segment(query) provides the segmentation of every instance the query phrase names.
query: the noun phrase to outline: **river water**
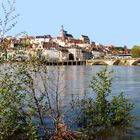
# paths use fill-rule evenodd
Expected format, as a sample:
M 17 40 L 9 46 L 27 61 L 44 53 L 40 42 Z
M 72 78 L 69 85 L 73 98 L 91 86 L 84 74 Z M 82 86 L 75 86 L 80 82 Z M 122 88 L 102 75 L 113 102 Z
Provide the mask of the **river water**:
M 126 128 L 120 128 L 116 129 L 108 130 L 102 133 L 100 139 L 105 140 L 128 140 L 139 139 L 140 137 L 140 66 L 108 66 L 108 69 L 114 71 L 112 75 L 113 78 L 112 91 L 108 99 L 110 100 L 112 96 L 117 95 L 121 92 L 124 92 L 124 96 L 129 99 L 132 103 L 133 102 L 135 107 L 131 113 L 137 118 L 132 125 L 132 127 Z M 59 89 L 63 89 L 62 96 L 62 102 L 60 102 L 64 105 L 68 105 L 71 100 L 72 93 L 75 97 L 82 98 L 87 92 L 87 95 L 94 98 L 95 96 L 92 90 L 89 87 L 91 79 L 92 81 L 92 76 L 94 75 L 101 70 L 104 66 L 100 65 L 93 65 L 91 66 L 83 65 L 81 66 L 61 66 L 60 69 L 61 71 L 61 68 L 63 72 L 62 87 L 59 87 Z M 51 71 L 55 71 L 57 67 L 50 66 L 48 69 Z M 40 80 L 38 80 L 39 82 L 40 84 Z
M 112 96 L 113 95 L 117 95 L 121 92 L 124 92 L 124 96 L 129 99 L 130 99 L 130 101 L 134 103 L 135 108 L 133 109 L 132 114 L 137 117 L 136 121 L 134 121 L 133 125 L 134 126 L 126 130 L 122 129 L 122 128 L 115 131 L 105 132 L 105 135 L 103 133 L 103 137 L 101 139 L 106 137 L 104 136 L 109 134 L 106 133 L 113 133 L 110 135 L 117 135 L 117 137 L 112 137 L 109 139 L 133 139 L 140 138 L 140 91 L 140 66 L 110 66 L 107 68 L 114 71 L 112 75 L 113 79 L 112 92 L 109 97 L 110 100 Z M 98 65 L 94 65 L 92 66 L 68 66 L 65 71 L 64 74 L 65 84 L 64 99 L 63 101 L 67 103 L 71 97 L 71 94 L 74 94 L 75 96 L 84 97 L 82 96 L 86 93 L 90 96 L 94 98 L 94 95 L 92 91 L 89 87 L 92 76 L 94 75 L 101 70 L 104 66 Z M 139 121 L 138 119 L 139 117 Z

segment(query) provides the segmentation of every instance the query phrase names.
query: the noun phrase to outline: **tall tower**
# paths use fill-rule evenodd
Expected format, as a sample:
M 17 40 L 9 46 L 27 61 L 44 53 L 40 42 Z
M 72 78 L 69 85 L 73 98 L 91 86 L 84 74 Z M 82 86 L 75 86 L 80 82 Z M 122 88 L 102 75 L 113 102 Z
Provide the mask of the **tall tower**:
M 64 26 L 62 24 L 61 29 L 59 35 L 59 37 L 65 38 L 67 33 L 68 32 L 64 30 Z

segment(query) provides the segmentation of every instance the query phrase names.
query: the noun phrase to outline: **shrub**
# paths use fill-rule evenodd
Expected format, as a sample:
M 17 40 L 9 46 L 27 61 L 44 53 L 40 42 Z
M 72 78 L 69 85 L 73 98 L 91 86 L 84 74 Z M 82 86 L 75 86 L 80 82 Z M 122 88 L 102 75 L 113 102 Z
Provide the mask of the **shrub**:
M 96 98 L 94 99 L 86 97 L 80 101 L 81 117 L 80 115 L 79 120 L 78 122 L 84 132 L 94 131 L 94 133 L 95 133 L 108 127 L 119 125 L 125 125 L 130 124 L 133 119 L 132 115 L 130 113 L 133 108 L 133 104 L 129 102 L 129 100 L 124 98 L 123 93 L 121 93 L 117 96 L 113 96 L 111 100 L 109 101 L 107 98 L 111 92 L 112 80 L 111 73 L 113 72 L 107 70 L 107 67 L 105 67 L 105 68 L 96 74 L 96 76 L 93 76 L 90 87 L 91 87 L 94 92 L 94 93 L 96 96 Z

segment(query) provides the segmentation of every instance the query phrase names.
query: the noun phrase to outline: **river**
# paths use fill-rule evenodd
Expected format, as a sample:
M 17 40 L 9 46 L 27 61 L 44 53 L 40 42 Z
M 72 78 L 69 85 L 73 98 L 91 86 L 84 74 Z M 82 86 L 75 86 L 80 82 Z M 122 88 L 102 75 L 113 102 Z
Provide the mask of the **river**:
M 107 139 L 113 140 L 111 139 L 118 140 L 131 140 L 135 139 L 140 138 L 140 66 L 108 66 L 108 69 L 114 71 L 112 75 L 113 78 L 112 91 L 108 99 L 110 100 L 112 96 L 117 95 L 121 92 L 124 92 L 124 96 L 130 100 L 132 102 L 133 102 L 135 107 L 131 113 L 137 118 L 134 122 L 133 121 L 132 127 L 124 128 L 119 128 L 110 130 L 106 130 L 106 131 L 102 133 L 101 138 L 103 140 L 109 140 Z M 104 66 L 100 65 L 91 65 L 93 66 L 88 65 L 84 65 L 80 66 L 60 66 L 60 70 L 62 70 L 63 71 L 62 86 L 63 87 L 59 86 L 60 91 L 62 88 L 64 92 L 61 92 L 62 105 L 68 105 L 71 100 L 72 94 L 73 94 L 75 98 L 79 97 L 79 99 L 83 97 L 86 92 L 88 96 L 89 96 L 94 98 L 95 96 L 92 90 L 89 87 L 91 79 L 92 81 L 92 76 L 94 75 L 101 70 Z M 55 71 L 57 67 L 49 66 L 48 69 L 50 71 Z M 39 79 L 36 80 L 40 83 Z M 55 77 L 54 73 L 53 76 Z
M 129 128 L 129 130 L 120 129 L 120 128 L 116 131 L 118 132 L 114 131 L 111 132 L 118 136 L 117 137 L 113 137 L 113 139 L 132 139 L 139 138 L 140 136 L 140 89 L 140 66 L 108 66 L 108 69 L 114 71 L 112 75 L 113 79 L 112 92 L 109 97 L 111 100 L 112 95 L 117 95 L 121 92 L 124 92 L 124 96 L 129 99 L 130 99 L 130 101 L 134 103 L 135 108 L 133 109 L 132 114 L 137 117 L 139 117 L 139 121 L 138 119 L 135 120 L 133 124 L 133 127 Z M 98 65 L 94 65 L 92 66 L 67 66 L 67 67 L 64 73 L 65 84 L 64 99 L 65 102 L 68 103 L 68 100 L 71 98 L 71 94 L 81 97 L 86 93 L 90 96 L 94 97 L 94 95 L 92 91 L 89 87 L 92 76 L 94 75 L 101 70 L 104 66 Z M 105 133 L 106 136 L 107 134 L 108 133 L 112 133 L 110 132 Z

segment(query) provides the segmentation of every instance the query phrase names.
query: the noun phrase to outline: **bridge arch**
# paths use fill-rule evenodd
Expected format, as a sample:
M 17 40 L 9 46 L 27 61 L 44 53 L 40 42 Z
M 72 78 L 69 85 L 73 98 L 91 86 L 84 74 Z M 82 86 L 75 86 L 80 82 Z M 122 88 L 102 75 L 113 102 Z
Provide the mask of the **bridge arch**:
M 119 59 L 118 59 L 114 61 L 113 64 L 114 65 L 120 65 L 118 64 L 122 61 Z
M 92 64 L 93 65 L 109 65 L 107 62 L 103 61 L 97 61 Z
M 136 64 L 140 63 L 140 59 L 138 59 L 134 61 L 131 65 L 138 65 Z

